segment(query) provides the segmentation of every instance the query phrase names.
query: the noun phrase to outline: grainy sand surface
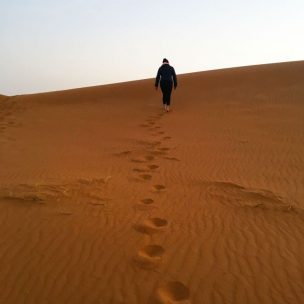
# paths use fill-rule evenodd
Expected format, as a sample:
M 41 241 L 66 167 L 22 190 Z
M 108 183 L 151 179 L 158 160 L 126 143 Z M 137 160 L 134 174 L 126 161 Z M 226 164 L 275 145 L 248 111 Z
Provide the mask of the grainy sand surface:
M 304 299 L 304 62 L 292 62 L 179 75 L 179 86 L 172 96 L 172 112 L 168 114 L 161 111 L 161 94 L 154 91 L 153 80 L 147 80 L 57 92 L 9 97 L 0 95 L 0 303 L 11 304 L 104 303 L 125 304 L 204 303 L 243 304 L 250 303 L 301 304 Z

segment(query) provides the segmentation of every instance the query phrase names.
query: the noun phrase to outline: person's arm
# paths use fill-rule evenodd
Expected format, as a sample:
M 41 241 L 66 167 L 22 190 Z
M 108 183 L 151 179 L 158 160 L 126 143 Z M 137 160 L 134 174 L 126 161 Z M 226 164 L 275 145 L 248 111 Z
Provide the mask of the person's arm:
M 175 71 L 173 67 L 172 68 L 172 74 L 174 86 L 175 90 L 177 86 L 177 79 Z
M 161 75 L 160 70 L 160 69 L 159 67 L 155 82 L 155 87 L 158 88 L 159 83 Z

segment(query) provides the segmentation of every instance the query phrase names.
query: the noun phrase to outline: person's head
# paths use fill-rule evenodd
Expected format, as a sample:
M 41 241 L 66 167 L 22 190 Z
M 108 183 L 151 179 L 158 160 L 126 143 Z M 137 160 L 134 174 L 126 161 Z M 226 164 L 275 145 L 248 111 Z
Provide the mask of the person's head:
M 163 60 L 163 64 L 164 63 L 170 64 L 169 63 L 168 59 L 164 58 Z

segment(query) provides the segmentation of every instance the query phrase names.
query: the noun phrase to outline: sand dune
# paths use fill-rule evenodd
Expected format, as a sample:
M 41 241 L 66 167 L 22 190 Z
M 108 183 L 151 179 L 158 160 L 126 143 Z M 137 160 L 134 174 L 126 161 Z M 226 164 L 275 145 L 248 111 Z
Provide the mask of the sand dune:
M 173 94 L 173 111 L 168 114 L 162 113 L 160 92 L 156 93 L 151 79 L 139 81 L 56 92 L 0 98 L 0 303 L 150 303 L 302 303 L 304 295 L 304 138 L 304 62 L 291 62 L 178 75 L 179 87 Z
M 0 93 L 0 102 L 3 101 L 8 98 L 8 96 L 2 95 Z

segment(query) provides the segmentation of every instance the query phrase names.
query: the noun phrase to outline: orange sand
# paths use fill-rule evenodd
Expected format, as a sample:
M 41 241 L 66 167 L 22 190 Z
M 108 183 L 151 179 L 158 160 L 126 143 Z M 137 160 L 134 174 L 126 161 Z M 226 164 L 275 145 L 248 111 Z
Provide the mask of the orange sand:
M 0 303 L 10 304 L 73 303 L 123 303 L 127 304 L 158 303 L 277 303 L 304 303 L 304 62 L 292 62 L 179 75 L 179 86 L 172 96 L 172 113 L 162 114 L 160 92 L 155 92 L 152 79 L 140 81 L 49 93 L 0 98 Z

